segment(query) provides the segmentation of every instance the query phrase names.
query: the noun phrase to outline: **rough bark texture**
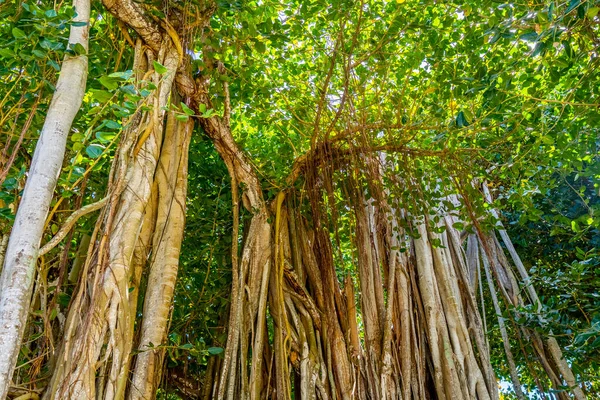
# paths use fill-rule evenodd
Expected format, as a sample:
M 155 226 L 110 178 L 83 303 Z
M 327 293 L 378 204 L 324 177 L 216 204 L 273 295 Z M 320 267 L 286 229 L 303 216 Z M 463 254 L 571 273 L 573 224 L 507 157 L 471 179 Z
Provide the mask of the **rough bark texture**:
M 466 249 L 455 226 L 456 217 L 445 213 L 442 207 L 436 211 L 444 230 L 440 233 L 433 229 L 429 217 L 412 216 L 390 199 L 382 186 L 382 172 L 372 167 L 371 159 L 357 164 L 367 169 L 352 179 L 334 179 L 336 168 L 348 168 L 343 161 L 315 162 L 298 174 L 306 180 L 305 192 L 281 192 L 268 209 L 274 223 L 271 227 L 271 250 L 263 249 L 265 256 L 259 257 L 253 240 L 255 233 L 248 234 L 242 254 L 249 252 L 263 261 L 268 253 L 270 260 L 262 263 L 262 285 L 268 278 L 268 287 L 241 294 L 249 271 L 239 263 L 238 277 L 234 275 L 229 333 L 225 361 L 216 385 L 217 375 L 212 372 L 205 382 L 205 394 L 210 395 L 212 386 L 218 388 L 212 395 L 219 398 L 357 398 L 358 399 L 406 398 L 499 399 L 498 384 L 491 363 L 485 330 L 477 303 L 477 283 L 481 280 L 481 258 L 487 270 L 488 256 L 504 299 L 514 305 L 523 304 L 519 294 L 527 279 L 519 284 L 498 243 L 470 237 Z M 336 254 L 337 219 L 341 211 L 330 200 L 337 189 L 349 196 L 342 202 L 352 220 L 358 291 L 352 279 L 346 279 L 343 290 L 336 273 L 336 265 L 342 259 Z M 568 373 L 563 373 L 551 343 L 545 343 L 530 332 L 528 337 L 538 342 L 540 360 L 555 385 L 574 382 Z M 256 335 L 263 335 L 265 309 L 262 304 L 266 295 L 274 329 L 271 343 L 257 342 Z M 241 323 L 235 312 L 258 296 L 260 308 L 244 308 L 249 318 Z M 234 144 L 219 150 L 225 158 L 235 154 L 244 160 Z M 215 125 L 222 136 L 212 135 L 213 138 L 229 137 L 227 127 Z M 410 237 L 402 226 L 412 226 L 418 237 Z M 311 206 L 300 211 L 297 204 L 307 201 Z M 515 376 L 516 393 L 522 398 L 518 378 Z M 359 340 L 358 320 L 362 323 L 363 340 Z M 576 386 L 571 393 L 579 398 L 581 390 Z M 253 180 L 243 180 L 252 191 Z M 254 213 L 253 224 L 262 213 Z M 369 201 L 364 197 L 367 192 L 373 196 Z M 506 352 L 512 366 L 512 353 Z M 252 360 L 245 357 L 252 351 Z M 249 383 L 247 372 L 252 370 Z
M 122 398 L 126 388 L 129 362 L 132 346 L 133 312 L 130 285 L 136 274 L 135 266 L 132 262 L 150 202 L 155 173 L 163 139 L 164 109 L 168 102 L 179 63 L 176 50 L 166 40 L 155 58 L 169 70 L 162 76 L 155 72 L 151 76 L 157 88 L 151 99 L 152 111 L 135 114 L 125 132 L 114 164 L 106 213 L 102 223 L 103 227 L 88 257 L 77 294 L 70 307 L 62 347 L 50 387 L 45 398 L 103 398 L 107 399 Z M 136 50 L 136 72 L 140 78 L 152 67 L 153 53 L 144 52 L 140 42 Z M 102 378 L 95 379 L 98 372 Z
M 434 234 L 422 223 L 418 223 L 419 239 L 408 239 L 399 227 L 401 217 L 413 223 L 402 211 L 386 204 L 382 190 L 376 204 L 363 198 L 365 187 L 358 183 L 347 189 L 351 194 L 347 205 L 354 214 L 361 317 L 365 335 L 362 344 L 358 339 L 357 315 L 352 279 L 347 279 L 344 291 L 337 277 L 334 243 L 328 229 L 327 205 L 323 201 L 328 173 L 318 169 L 306 170 L 310 215 L 304 215 L 293 206 L 298 200 L 293 193 L 279 195 L 270 208 L 275 225 L 270 227 L 273 249 L 263 248 L 263 257 L 258 257 L 252 228 L 241 252 L 262 260 L 256 282 L 264 283 L 268 274 L 269 285 L 240 294 L 250 270 L 241 260 L 238 276 L 234 276 L 227 348 L 217 392 L 212 395 L 219 398 L 290 398 L 293 380 L 297 398 L 402 398 L 498 399 L 498 393 L 480 320 L 469 285 L 465 259 L 458 232 L 449 224 L 444 234 Z M 264 353 L 263 338 L 258 337 L 264 329 L 263 305 L 265 289 L 274 326 L 274 336 L 270 352 Z M 212 128 L 206 120 L 207 128 L 215 130 L 212 136 L 220 139 L 228 134 L 227 128 L 217 124 Z M 245 305 L 246 320 L 239 320 L 239 304 Z M 233 146 L 220 151 L 222 155 L 238 154 Z M 445 247 L 432 247 L 430 239 L 438 239 Z M 255 308 L 247 306 L 255 299 L 259 300 L 258 317 Z M 261 219 L 261 212 L 255 212 L 251 223 Z M 252 179 L 242 181 L 253 191 Z M 246 357 L 251 349 L 253 356 L 251 364 Z M 263 354 L 270 354 L 271 360 L 262 360 Z M 407 249 L 404 253 L 397 251 L 400 245 Z M 249 367 L 252 379 L 247 381 Z
M 147 15 L 145 6 L 128 0 L 108 0 L 103 3 L 115 17 L 137 32 L 134 67 L 139 88 L 145 87 L 149 78 L 156 90 L 143 100 L 140 109 L 127 121 L 110 175 L 106 209 L 97 222 L 95 235 L 91 240 L 77 290 L 70 305 L 62 345 L 56 357 L 52 379 L 44 397 L 48 399 L 91 399 L 154 398 L 159 381 L 164 352 L 149 346 L 160 346 L 165 342 L 178 265 L 179 253 L 184 229 L 187 180 L 187 154 L 194 121 L 181 122 L 176 118 L 180 112 L 173 110 L 181 101 L 189 103 L 194 90 L 194 83 L 183 64 L 184 52 L 178 33 L 169 22 L 159 23 Z M 149 274 L 144 302 L 144 318 L 139 323 L 140 331 L 137 357 L 133 360 L 134 330 L 142 272 L 147 269 Z M 183 30 L 186 18 L 174 11 L 178 29 Z M 154 60 L 166 68 L 164 75 L 154 71 Z
M 153 251 L 143 309 L 143 318 L 140 328 L 141 332 L 129 395 L 129 399 L 143 399 L 154 398 L 162 365 L 163 351 L 149 347 L 164 344 L 166 337 L 171 306 L 179 262 L 180 246 L 183 238 L 185 219 L 185 208 L 187 188 L 187 163 L 188 149 L 193 125 L 191 121 L 181 122 L 176 120 L 174 114 L 170 114 L 167 124 L 164 141 L 155 177 L 158 191 L 158 208 L 152 243 Z
M 36 149 L 11 234 L 6 252 L 0 280 L 0 356 L 0 400 L 6 396 L 18 355 L 27 319 L 39 247 L 49 207 L 62 166 L 67 138 L 74 118 L 79 110 L 85 90 L 88 65 L 87 55 L 67 56 L 62 65 L 60 74 Z M 70 26 L 69 44 L 81 44 L 87 53 L 90 6 L 89 0 L 74 0 L 73 5 L 77 12 L 76 22 L 84 22 L 85 26 Z
M 233 270 L 229 327 L 226 349 L 217 392 L 212 395 L 218 399 L 255 398 L 262 398 L 264 366 L 261 350 L 266 337 L 265 314 L 265 306 L 271 255 L 271 228 L 267 220 L 269 215 L 260 184 L 253 168 L 235 142 L 229 128 L 228 113 L 223 117 L 202 118 L 200 122 L 226 164 L 232 179 L 234 216 L 232 259 Z M 238 257 L 238 227 L 239 207 L 238 186 L 243 184 L 244 190 L 241 197 L 245 208 L 253 213 L 244 247 Z M 206 89 L 207 81 L 199 80 L 196 103 L 212 108 Z M 249 370 L 247 366 L 250 346 L 256 346 Z M 253 338 L 249 336 L 249 332 L 257 332 Z M 264 314 L 258 315 L 259 309 Z

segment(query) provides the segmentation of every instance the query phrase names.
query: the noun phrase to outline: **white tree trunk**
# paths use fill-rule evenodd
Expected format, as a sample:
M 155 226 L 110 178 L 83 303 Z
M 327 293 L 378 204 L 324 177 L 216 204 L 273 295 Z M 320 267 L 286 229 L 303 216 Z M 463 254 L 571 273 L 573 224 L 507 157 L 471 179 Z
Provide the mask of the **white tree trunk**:
M 68 134 L 72 123 L 81 105 L 85 90 L 88 62 L 86 54 L 65 57 L 56 87 L 34 155 L 26 184 L 10 237 L 0 282 L 0 399 L 5 399 L 17 359 L 28 314 L 39 246 L 50 204 L 62 166 Z M 73 21 L 86 22 L 86 26 L 71 26 L 69 44 L 81 44 L 87 51 L 90 8 L 90 0 L 74 0 L 73 4 L 77 14 Z

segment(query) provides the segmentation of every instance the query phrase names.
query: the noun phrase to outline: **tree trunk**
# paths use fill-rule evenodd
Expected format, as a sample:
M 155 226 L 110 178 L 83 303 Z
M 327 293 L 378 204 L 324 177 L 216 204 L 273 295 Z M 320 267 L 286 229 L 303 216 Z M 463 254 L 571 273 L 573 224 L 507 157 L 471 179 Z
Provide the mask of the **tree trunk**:
M 224 117 L 201 118 L 200 123 L 223 159 L 229 171 L 232 180 L 234 219 L 232 254 L 233 275 L 227 341 L 217 393 L 212 394 L 218 399 L 261 398 L 263 370 L 262 350 L 267 335 L 264 314 L 267 297 L 269 270 L 273 264 L 271 257 L 271 227 L 267 220 L 269 215 L 263 196 L 261 186 L 252 166 L 234 141 L 229 125 L 229 98 L 226 92 L 226 113 Z M 243 185 L 242 201 L 245 208 L 253 213 L 240 258 L 238 252 L 239 185 Z M 196 105 L 203 104 L 209 108 L 213 108 L 208 96 L 207 86 L 209 82 L 205 80 L 198 80 Z M 249 371 L 247 358 L 251 347 L 255 349 Z M 255 332 L 254 338 L 250 338 L 250 332 Z
M 144 303 L 140 337 L 129 395 L 129 399 L 154 399 L 161 370 L 164 350 L 151 348 L 165 344 L 171 305 L 179 262 L 179 253 L 184 231 L 187 184 L 187 165 L 188 149 L 193 126 L 192 121 L 184 122 L 177 121 L 170 113 L 165 133 L 165 140 L 163 144 L 155 178 L 158 191 L 158 210 L 152 243 L 152 260 L 149 266 L 149 274 Z
M 154 228 L 154 222 L 144 222 L 145 215 L 151 211 L 150 202 L 155 172 L 161 149 L 165 111 L 179 64 L 177 51 L 165 41 L 157 55 L 157 60 L 168 69 L 164 76 L 153 71 L 152 80 L 157 88 L 153 96 L 149 96 L 153 110 L 143 113 L 136 113 L 125 132 L 112 170 L 106 216 L 101 221 L 103 228 L 88 257 L 77 293 L 70 307 L 61 351 L 46 398 L 111 399 L 123 397 L 128 377 L 129 360 L 133 343 L 133 328 L 136 300 L 130 296 L 137 296 L 137 289 L 130 287 L 131 283 L 139 281 L 139 267 L 135 262 L 144 262 L 144 256 L 134 256 L 139 244 L 144 225 Z M 135 71 L 138 77 L 144 76 L 147 70 L 152 70 L 153 52 L 144 52 L 142 44 L 137 42 Z M 178 248 L 180 242 L 166 245 Z M 163 184 L 159 190 L 169 191 Z M 171 111 L 170 120 L 176 116 Z M 101 370 L 100 377 L 95 376 Z
M 79 109 L 84 95 L 87 77 L 88 61 L 86 54 L 74 56 L 68 55 L 64 60 L 56 87 L 34 155 L 28 177 L 9 240 L 0 281 L 0 356 L 0 400 L 6 396 L 18 355 L 28 314 L 39 247 L 49 207 L 62 166 L 67 139 L 73 120 Z M 84 22 L 84 26 L 71 26 L 69 40 L 70 45 L 81 44 L 87 53 L 90 6 L 89 0 L 74 0 L 73 5 L 77 12 L 76 22 Z

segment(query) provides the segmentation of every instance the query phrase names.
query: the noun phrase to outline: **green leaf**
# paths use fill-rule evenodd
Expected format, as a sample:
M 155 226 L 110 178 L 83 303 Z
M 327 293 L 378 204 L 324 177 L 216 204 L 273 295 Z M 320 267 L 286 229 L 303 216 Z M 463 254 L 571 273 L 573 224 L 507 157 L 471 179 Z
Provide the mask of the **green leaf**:
M 453 222 L 453 227 L 458 230 L 461 231 L 464 229 L 464 224 L 461 222 L 455 222 L 454 224 Z
M 178 347 L 181 349 L 188 350 L 190 350 L 194 348 L 194 346 L 192 344 L 188 343 L 185 344 Z
M 567 14 L 574 10 L 576 8 L 580 5 L 580 0 L 571 0 L 569 4 L 569 6 L 565 12 Z
M 596 6 L 588 9 L 586 13 L 587 18 L 591 19 L 595 18 L 598 14 L 600 10 L 600 7 Z
M 71 135 L 71 140 L 74 142 L 80 142 L 84 140 L 85 136 L 83 134 L 79 133 L 75 133 Z
M 60 66 L 53 60 L 47 60 L 47 64 L 51 66 L 55 71 L 59 72 L 60 70 Z
M 44 79 L 44 83 L 47 88 L 52 92 L 53 92 L 57 89 L 56 88 L 53 83 L 49 81 L 46 79 Z
M 80 43 L 76 43 L 74 44 L 70 44 L 70 47 L 76 55 L 85 55 L 87 52 L 84 46 Z
M 530 31 L 519 36 L 520 39 L 523 40 L 533 42 L 537 40 L 539 36 L 535 31 Z
M 575 233 L 580 232 L 580 229 L 578 223 L 574 220 L 572 220 L 571 223 L 571 228 Z
M 542 139 L 541 137 L 543 143 L 549 145 L 553 145 L 554 143 L 554 139 L 550 136 L 544 135 L 546 136 L 542 136 Z
M 12 32 L 13 36 L 17 39 L 22 38 L 26 38 L 27 36 L 25 33 L 25 32 L 18 28 L 14 27 L 12 30 Z
M 129 85 L 125 85 L 120 88 L 119 89 L 119 90 L 132 96 L 137 96 L 137 92 L 134 85 L 132 84 L 127 84 Z
M 108 128 L 109 129 L 115 129 L 117 130 L 121 129 L 121 124 L 118 123 L 118 122 L 111 120 L 104 120 L 103 122 L 104 126 Z
M 180 104 L 182 109 L 184 113 L 190 116 L 193 116 L 195 112 L 186 105 L 182 102 Z
M 45 49 L 54 51 L 59 50 L 63 48 L 63 44 L 62 43 L 51 40 L 45 38 L 40 41 L 40 46 Z
M 107 143 L 113 140 L 116 135 L 114 132 L 98 131 L 95 135 L 98 140 L 103 143 Z
M 496 32 L 494 36 L 489 40 L 489 43 L 492 44 L 496 43 L 502 36 L 500 32 Z
M 538 42 L 534 48 L 534 49 L 532 53 L 532 57 L 535 57 L 543 52 L 545 48 L 545 43 L 543 42 Z
M 569 41 L 564 40 L 566 41 L 562 41 L 562 43 L 565 53 L 567 57 L 571 58 L 575 55 L 569 42 Z
M 185 122 L 188 121 L 189 117 L 188 115 L 183 114 L 179 114 L 174 117 L 179 121 Z
M 74 27 L 83 27 L 88 25 L 88 23 L 84 21 L 72 21 L 70 25 Z
M 133 71 L 131 70 L 128 70 L 124 71 L 120 71 L 109 74 L 108 77 L 111 78 L 121 80 L 129 80 L 133 75 Z
M 0 56 L 3 58 L 12 58 L 16 57 L 16 55 L 12 49 L 4 48 L 5 49 L 0 49 Z
M 469 122 L 467 120 L 463 111 L 460 111 L 457 116 L 456 119 L 456 126 L 460 128 L 469 126 Z
M 90 158 L 98 158 L 103 152 L 103 147 L 99 145 L 95 144 L 91 144 L 85 150 L 87 154 Z
M 223 348 L 219 347 L 209 347 L 207 350 L 209 354 L 213 355 L 217 355 L 222 353 L 224 350 Z
M 103 85 L 106 88 L 110 90 L 114 90 L 118 88 L 118 80 L 114 78 L 112 78 L 105 76 L 103 76 L 98 79 L 99 83 Z
M 4 207 L 2 208 L 0 208 L 0 216 L 5 219 L 12 220 L 14 220 L 15 216 L 10 208 Z
M 164 66 L 156 61 L 153 61 L 154 70 L 158 73 L 161 74 L 168 72 L 168 69 Z
M 60 292 L 57 297 L 57 302 L 60 306 L 65 307 L 67 307 L 69 304 L 71 297 L 71 296 L 66 293 L 62 292 Z
M 265 43 L 264 43 L 260 41 L 256 41 L 254 44 L 256 50 L 261 54 L 266 52 L 266 47 Z
M 206 111 L 206 105 L 204 104 L 200 104 L 199 103 L 198 108 L 200 112 L 201 113 L 205 113 Z
M 93 99 L 98 101 L 102 103 L 106 103 L 107 102 L 112 98 L 112 94 L 110 92 L 103 90 L 94 89 L 90 89 L 90 93 Z
M 99 106 L 95 106 L 88 110 L 87 115 L 94 115 L 99 113 L 103 111 L 103 107 Z
M 53 18 L 57 16 L 57 14 L 56 10 L 52 9 L 45 11 L 45 16 L 49 18 Z

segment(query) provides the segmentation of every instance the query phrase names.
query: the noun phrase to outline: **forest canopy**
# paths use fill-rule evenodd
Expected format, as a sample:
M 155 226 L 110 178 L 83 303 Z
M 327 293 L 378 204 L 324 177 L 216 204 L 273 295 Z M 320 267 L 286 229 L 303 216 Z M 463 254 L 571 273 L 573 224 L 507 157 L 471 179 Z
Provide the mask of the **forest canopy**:
M 510 2 L 402 0 L 381 1 L 109 0 L 37 1 L 0 1 L 0 399 L 572 399 L 598 398 L 600 389 L 600 0 Z

